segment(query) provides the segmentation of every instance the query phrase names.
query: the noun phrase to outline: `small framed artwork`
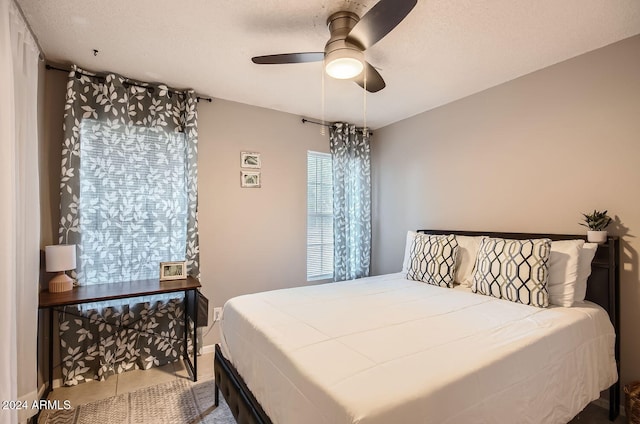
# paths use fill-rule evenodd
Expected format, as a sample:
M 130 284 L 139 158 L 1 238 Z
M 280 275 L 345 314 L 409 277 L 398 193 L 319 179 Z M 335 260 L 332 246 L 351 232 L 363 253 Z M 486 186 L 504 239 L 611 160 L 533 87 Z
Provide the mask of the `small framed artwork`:
M 187 279 L 186 270 L 186 261 L 179 261 L 175 262 L 160 262 L 160 281 L 183 279 Z
M 257 169 L 261 168 L 261 162 L 260 153 L 248 152 L 241 152 L 241 168 L 253 168 Z
M 241 171 L 241 187 L 246 188 L 261 188 L 261 173 L 258 171 Z

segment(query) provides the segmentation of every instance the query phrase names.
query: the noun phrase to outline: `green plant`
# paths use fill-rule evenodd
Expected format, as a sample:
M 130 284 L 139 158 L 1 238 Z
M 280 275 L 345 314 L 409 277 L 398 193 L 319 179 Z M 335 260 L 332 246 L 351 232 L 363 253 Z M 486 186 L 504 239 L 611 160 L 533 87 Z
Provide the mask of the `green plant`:
M 581 223 L 579 224 L 588 228 L 592 231 L 602 231 L 610 224 L 612 220 L 607 214 L 606 210 L 602 212 L 594 210 L 592 214 L 587 214 L 583 213 L 585 223 Z

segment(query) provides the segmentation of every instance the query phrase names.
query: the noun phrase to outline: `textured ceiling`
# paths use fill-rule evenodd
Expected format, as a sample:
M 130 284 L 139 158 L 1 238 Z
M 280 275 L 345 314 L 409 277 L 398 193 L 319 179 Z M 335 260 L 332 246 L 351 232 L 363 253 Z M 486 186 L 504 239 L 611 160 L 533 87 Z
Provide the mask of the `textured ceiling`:
M 375 4 L 376 0 L 347 1 L 343 0 L 199 0 L 179 1 L 157 0 L 18 0 L 49 61 L 76 64 L 90 70 L 115 72 L 140 80 L 163 82 L 179 88 L 190 87 L 202 94 L 315 118 L 322 118 L 322 67 L 320 63 L 281 65 L 255 65 L 250 60 L 251 56 L 289 52 L 322 51 L 329 36 L 325 21 L 331 13 L 341 10 L 353 11 L 361 16 Z M 366 52 L 366 59 L 379 70 L 388 85 L 383 91 L 366 96 L 367 125 L 375 129 L 614 42 L 640 33 L 640 0 L 420 0 L 411 14 L 386 37 Z M 325 78 L 325 120 L 342 120 L 363 125 L 363 92 L 355 83 Z

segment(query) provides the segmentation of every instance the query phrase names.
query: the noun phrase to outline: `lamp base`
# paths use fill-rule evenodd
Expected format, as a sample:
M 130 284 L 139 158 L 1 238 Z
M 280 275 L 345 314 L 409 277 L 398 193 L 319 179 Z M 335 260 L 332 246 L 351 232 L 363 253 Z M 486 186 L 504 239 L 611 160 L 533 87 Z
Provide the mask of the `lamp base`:
M 49 292 L 56 293 L 70 291 L 73 289 L 73 279 L 67 276 L 65 272 L 61 272 L 49 281 Z

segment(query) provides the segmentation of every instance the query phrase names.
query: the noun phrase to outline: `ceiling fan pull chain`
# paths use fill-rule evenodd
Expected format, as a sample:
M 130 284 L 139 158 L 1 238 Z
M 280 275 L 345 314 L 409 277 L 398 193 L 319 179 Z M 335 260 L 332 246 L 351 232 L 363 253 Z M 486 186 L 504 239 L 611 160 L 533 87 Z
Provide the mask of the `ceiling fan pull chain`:
M 367 115 L 367 81 L 367 67 L 365 66 L 363 71 L 364 75 L 363 92 L 363 138 L 364 140 L 364 136 L 367 132 L 367 119 L 366 121 Z
M 322 124 L 320 128 L 320 134 L 324 137 L 326 133 L 325 110 L 325 82 L 324 59 L 323 61 L 323 66 L 321 72 L 321 118 Z

